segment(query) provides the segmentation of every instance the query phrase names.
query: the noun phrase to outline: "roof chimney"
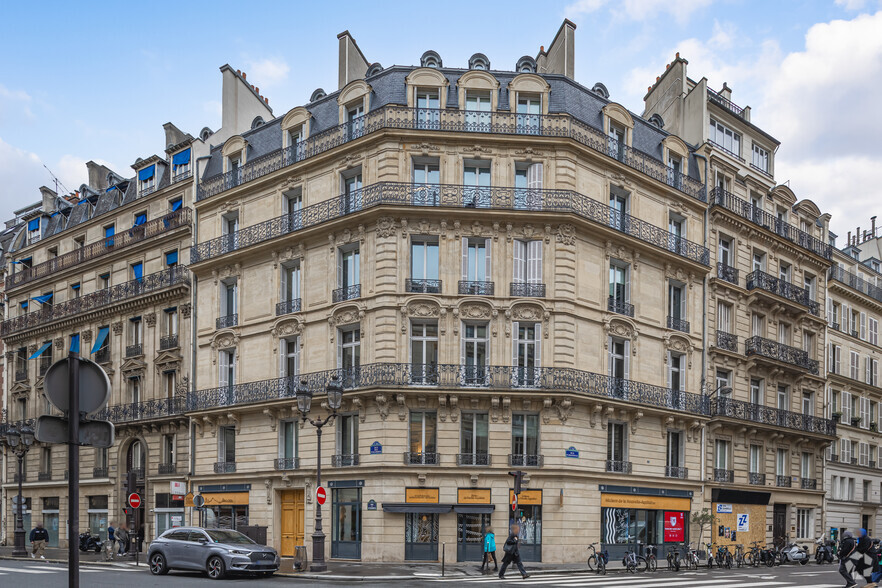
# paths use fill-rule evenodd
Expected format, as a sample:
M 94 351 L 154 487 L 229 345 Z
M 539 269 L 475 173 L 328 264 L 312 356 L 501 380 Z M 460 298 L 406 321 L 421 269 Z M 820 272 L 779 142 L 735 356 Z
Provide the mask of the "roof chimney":
M 562 74 L 574 80 L 574 58 L 575 54 L 574 37 L 576 25 L 568 19 L 564 19 L 552 42 L 544 59 L 537 58 L 538 73 Z
M 338 89 L 341 89 L 354 80 L 363 79 L 370 64 L 358 46 L 355 40 L 351 35 L 348 30 L 346 30 L 337 35 L 338 41 Z
M 847 237 L 847 242 L 848 246 L 851 246 L 852 244 L 852 235 L 851 231 L 849 231 Z
M 876 216 L 872 216 L 874 217 L 871 217 L 871 227 L 872 237 L 875 238 L 876 236 Z

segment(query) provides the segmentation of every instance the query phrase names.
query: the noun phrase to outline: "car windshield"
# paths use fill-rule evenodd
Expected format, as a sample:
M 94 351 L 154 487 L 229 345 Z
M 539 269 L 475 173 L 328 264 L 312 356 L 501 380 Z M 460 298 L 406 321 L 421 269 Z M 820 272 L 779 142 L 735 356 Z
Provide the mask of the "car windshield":
M 214 543 L 234 544 L 251 545 L 256 543 L 243 534 L 232 530 L 206 530 L 206 532 Z

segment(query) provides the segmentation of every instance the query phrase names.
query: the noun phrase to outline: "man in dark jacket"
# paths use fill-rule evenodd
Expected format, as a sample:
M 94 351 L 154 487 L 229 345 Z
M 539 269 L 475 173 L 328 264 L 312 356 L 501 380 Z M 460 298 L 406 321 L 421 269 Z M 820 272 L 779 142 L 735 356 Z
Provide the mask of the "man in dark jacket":
M 846 531 L 842 534 L 842 538 L 839 545 L 838 554 L 840 558 L 839 573 L 846 581 L 846 588 L 851 588 L 857 585 L 852 576 L 847 569 L 846 562 L 856 549 L 857 545 L 850 531 Z
M 29 539 L 32 545 L 32 552 L 31 557 L 35 558 L 39 555 L 39 559 L 45 559 L 44 553 L 47 542 L 49 539 L 49 532 L 43 527 L 42 523 L 38 522 L 35 528 L 30 532 Z
M 857 544 L 857 549 L 859 553 L 865 554 L 871 547 L 872 542 L 865 528 L 861 528 L 859 531 L 859 538 Z
M 504 545 L 503 550 L 505 554 L 502 561 L 502 565 L 499 572 L 499 578 L 503 579 L 506 570 L 509 564 L 514 562 L 521 574 L 523 578 L 527 578 L 528 574 L 523 567 L 519 553 L 519 537 L 520 527 L 516 523 L 511 526 L 510 534 Z

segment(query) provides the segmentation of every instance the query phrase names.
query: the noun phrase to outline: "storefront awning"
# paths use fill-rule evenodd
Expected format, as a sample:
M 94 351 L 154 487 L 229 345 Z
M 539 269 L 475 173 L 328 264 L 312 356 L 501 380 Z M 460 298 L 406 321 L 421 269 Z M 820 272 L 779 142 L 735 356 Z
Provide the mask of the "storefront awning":
M 491 514 L 495 509 L 495 505 L 491 504 L 455 504 L 452 509 L 459 514 Z
M 393 513 L 409 513 L 442 514 L 450 512 L 453 508 L 453 505 L 449 504 L 419 503 L 383 503 L 383 511 Z
M 718 488 L 712 489 L 712 502 L 761 505 L 769 505 L 771 494 L 768 492 L 761 492 L 737 490 Z

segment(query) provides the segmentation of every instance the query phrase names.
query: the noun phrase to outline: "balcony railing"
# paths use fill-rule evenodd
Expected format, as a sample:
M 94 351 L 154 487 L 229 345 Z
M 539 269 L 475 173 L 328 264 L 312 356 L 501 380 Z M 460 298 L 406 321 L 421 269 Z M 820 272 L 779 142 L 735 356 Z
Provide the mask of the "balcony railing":
M 441 293 L 442 287 L 442 280 L 438 279 L 419 279 L 407 278 L 405 281 L 405 291 L 409 293 Z
M 42 355 L 39 358 L 38 375 L 42 377 L 47 373 L 53 362 L 51 355 L 50 356 Z
M 108 346 L 104 346 L 95 353 L 93 357 L 95 362 L 101 364 L 105 364 L 110 363 L 111 359 L 110 350 Z
M 128 345 L 126 347 L 125 357 L 128 358 L 143 355 L 143 344 L 139 343 L 138 344 Z
M 130 473 L 134 475 L 137 480 L 143 480 L 145 475 L 145 471 L 144 468 L 130 468 L 127 473 Z
M 820 307 L 818 302 L 811 299 L 809 290 L 792 283 L 759 270 L 756 270 L 747 275 L 747 290 L 760 289 L 769 292 L 795 303 L 808 307 L 810 311 L 813 315 L 818 316 L 820 312 Z
M 250 161 L 242 167 L 204 179 L 198 185 L 197 200 L 200 201 L 240 185 L 260 178 L 303 160 L 320 154 L 368 134 L 386 129 L 409 129 L 448 132 L 469 132 L 514 135 L 533 135 L 571 139 L 599 153 L 616 159 L 625 165 L 703 202 L 706 198 L 703 183 L 668 167 L 662 160 L 627 145 L 611 145 L 613 141 L 601 130 L 566 114 L 528 115 L 506 112 L 476 112 L 451 109 L 420 109 L 388 104 L 359 118 L 357 132 L 353 133 L 353 125 L 349 122 L 325 130 L 286 148 L 279 149 Z M 425 196 L 430 200 L 433 194 L 429 193 Z
M 52 276 L 60 272 L 112 252 L 117 252 L 132 245 L 139 243 L 182 226 L 189 226 L 191 219 L 191 213 L 189 208 L 181 208 L 162 217 L 151 220 L 146 223 L 120 233 L 89 244 L 44 262 L 11 274 L 6 277 L 6 289 L 10 290 L 29 282 L 40 278 Z
M 735 104 L 712 89 L 708 88 L 708 100 L 713 103 L 727 110 L 738 117 L 743 117 L 743 108 Z
M 280 471 L 291 470 L 299 469 L 300 463 L 299 457 L 285 457 L 281 458 L 276 458 L 274 461 L 274 465 L 275 469 Z
M 801 478 L 801 488 L 809 490 L 817 490 L 817 480 L 813 478 Z
M 479 295 L 490 296 L 494 295 L 495 285 L 493 281 L 468 281 L 460 280 L 458 283 L 458 293 L 464 295 Z
M 15 371 L 15 381 L 19 382 L 20 381 L 26 381 L 28 378 L 28 372 L 27 368 L 23 368 Z
M 222 316 L 216 318 L 216 329 L 221 329 L 226 328 L 233 327 L 238 325 L 238 313 Z
M 510 296 L 515 297 L 531 297 L 544 298 L 546 294 L 546 285 L 542 283 L 520 282 L 512 282 L 510 285 Z
M 107 467 L 93 467 L 93 478 L 107 478 L 109 473 Z
M 293 298 L 295 299 L 281 301 L 276 304 L 276 316 L 282 316 L 288 314 L 299 312 L 301 311 L 301 298 Z
M 440 465 L 440 454 L 433 452 L 404 452 L 404 465 Z
M 161 337 L 160 342 L 160 350 L 165 350 L 177 348 L 179 347 L 179 335 L 169 335 Z
M 438 192 L 431 206 L 463 209 L 480 208 L 499 210 L 521 210 L 531 212 L 548 212 L 571 213 L 590 221 L 629 235 L 639 240 L 695 262 L 709 266 L 709 253 L 706 248 L 644 221 L 618 211 L 603 203 L 571 190 L 526 189 L 509 187 L 481 187 L 476 199 L 476 188 L 472 186 L 440 184 L 430 186 Z M 200 243 L 191 249 L 191 263 L 201 262 L 264 242 L 309 227 L 378 206 L 425 207 L 424 195 L 427 185 L 391 182 L 381 182 L 364 187 L 355 194 L 341 195 L 304 208 L 293 214 L 288 214 L 243 228 L 232 235 L 226 235 Z
M 730 483 L 734 482 L 734 470 L 726 469 L 714 468 L 713 473 L 714 478 L 713 478 L 715 482 Z
M 711 194 L 711 205 L 722 207 L 739 216 L 750 221 L 756 225 L 760 226 L 807 250 L 828 260 L 832 259 L 832 246 L 785 222 L 778 219 L 773 215 L 734 195 L 720 188 L 715 188 Z
M 51 481 L 52 479 L 52 473 L 50 472 L 38 472 L 38 481 Z
M 632 317 L 634 316 L 634 305 L 611 296 L 608 296 L 608 311 Z
M 388 388 L 411 388 L 414 381 L 429 370 L 434 376 L 428 383 L 443 388 L 472 390 L 477 386 L 472 377 L 476 367 L 450 364 L 372 363 L 349 369 L 339 369 L 308 373 L 297 376 L 250 382 L 197 391 L 188 394 L 187 411 L 207 410 L 221 407 L 293 399 L 300 380 L 306 380 L 307 386 L 317 394 L 323 394 L 327 383 L 335 376 L 342 382 L 344 389 L 353 390 L 375 387 Z M 527 375 L 524 368 L 505 366 L 483 366 L 480 386 L 485 389 L 509 390 L 526 388 L 532 391 L 546 391 L 553 394 L 568 393 L 606 398 L 619 401 L 700 415 L 709 415 L 709 399 L 701 395 L 580 370 L 572 368 L 530 368 Z
M 632 464 L 630 461 L 606 460 L 605 465 L 605 469 L 607 472 L 618 473 L 625 473 L 629 474 L 632 473 Z
M 508 454 L 508 465 L 511 467 L 531 467 L 542 468 L 544 461 L 544 455 L 516 454 Z
M 814 375 L 819 375 L 819 362 L 810 358 L 808 352 L 758 336 L 749 337 L 745 342 L 745 354 L 748 356 L 758 356 L 789 364 L 799 368 L 805 370 Z
M 690 325 L 689 321 L 679 318 L 671 316 L 667 316 L 667 328 L 680 331 L 686 333 L 690 333 Z
M 338 454 L 332 456 L 332 467 L 353 467 L 359 465 L 359 454 Z
M 835 280 L 871 297 L 877 301 L 882 303 L 882 289 L 857 275 L 838 266 L 839 265 L 835 265 L 829 269 L 829 279 Z
M 163 398 L 143 401 L 135 403 L 126 403 L 108 406 L 98 412 L 94 418 L 100 420 L 107 420 L 117 424 L 137 421 L 179 416 L 183 414 L 187 406 L 187 396 L 180 395 L 169 398 Z
M 829 436 L 836 436 L 836 423 L 830 419 L 812 416 L 758 404 L 722 397 L 712 399 L 710 403 L 711 416 L 731 418 L 735 419 Z
M 717 267 L 717 278 L 718 278 L 733 284 L 738 285 L 739 279 L 739 271 L 737 268 L 718 262 Z
M 752 485 L 756 485 L 765 486 L 766 478 L 765 474 L 752 472 L 748 472 L 748 483 Z
M 359 284 L 349 286 L 335 289 L 332 293 L 332 300 L 334 303 L 361 298 L 361 285 Z
M 215 462 L 213 469 L 214 473 L 235 473 L 237 469 L 235 460 L 234 462 Z
M 176 463 L 160 463 L 158 466 L 158 475 L 172 475 L 177 473 Z
M 457 454 L 457 458 L 456 460 L 457 466 L 490 466 L 492 462 L 491 455 L 487 453 L 466 453 L 464 454 Z
M 720 349 L 732 352 L 738 352 L 738 336 L 736 335 L 721 331 L 716 331 L 716 346 Z
M 688 468 L 684 467 L 676 466 L 665 466 L 665 476 L 671 478 L 684 479 L 688 479 Z
M 792 487 L 792 478 L 789 476 L 776 475 L 776 486 L 781 487 Z
M 190 283 L 190 274 L 186 266 L 174 266 L 147 276 L 104 289 L 7 320 L 0 325 L 0 334 L 4 337 L 17 332 L 33 328 L 69 317 L 86 313 L 120 302 L 153 293 L 168 287 Z

